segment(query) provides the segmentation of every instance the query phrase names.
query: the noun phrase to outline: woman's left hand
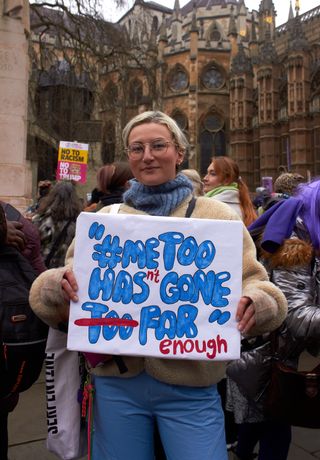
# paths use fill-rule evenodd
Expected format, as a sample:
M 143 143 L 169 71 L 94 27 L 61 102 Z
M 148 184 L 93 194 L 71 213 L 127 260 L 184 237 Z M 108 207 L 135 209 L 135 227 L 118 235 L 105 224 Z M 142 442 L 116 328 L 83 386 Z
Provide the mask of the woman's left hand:
M 255 314 L 255 306 L 251 298 L 244 296 L 240 298 L 238 305 L 236 314 L 236 318 L 239 323 L 238 328 L 241 333 L 248 333 L 252 327 L 256 325 Z

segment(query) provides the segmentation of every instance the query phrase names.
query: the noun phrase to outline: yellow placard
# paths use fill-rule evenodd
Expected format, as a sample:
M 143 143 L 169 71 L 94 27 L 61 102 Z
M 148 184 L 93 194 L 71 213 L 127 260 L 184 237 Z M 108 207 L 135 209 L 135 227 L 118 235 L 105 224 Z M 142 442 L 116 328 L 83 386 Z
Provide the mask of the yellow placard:
M 88 151 L 86 150 L 81 150 L 72 148 L 68 148 L 60 147 L 58 153 L 58 161 L 62 161 L 75 162 L 80 163 L 87 164 L 88 160 Z

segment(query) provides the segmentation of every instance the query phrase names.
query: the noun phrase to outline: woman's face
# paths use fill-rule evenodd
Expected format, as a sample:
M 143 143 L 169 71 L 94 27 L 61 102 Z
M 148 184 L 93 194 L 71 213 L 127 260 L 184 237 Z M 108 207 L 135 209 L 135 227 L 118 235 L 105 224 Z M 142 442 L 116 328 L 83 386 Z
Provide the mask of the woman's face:
M 222 185 L 222 183 L 220 179 L 216 174 L 214 168 L 214 163 L 211 163 L 207 169 L 207 173 L 204 177 L 203 181 L 204 187 L 204 193 L 206 193 Z
M 183 152 L 179 151 L 172 138 L 169 129 L 164 125 L 156 123 L 147 123 L 136 126 L 132 129 L 129 135 L 128 142 L 128 155 L 130 167 L 135 178 L 141 183 L 148 186 L 153 186 L 162 184 L 175 178 L 176 176 L 176 166 L 182 163 L 183 157 Z

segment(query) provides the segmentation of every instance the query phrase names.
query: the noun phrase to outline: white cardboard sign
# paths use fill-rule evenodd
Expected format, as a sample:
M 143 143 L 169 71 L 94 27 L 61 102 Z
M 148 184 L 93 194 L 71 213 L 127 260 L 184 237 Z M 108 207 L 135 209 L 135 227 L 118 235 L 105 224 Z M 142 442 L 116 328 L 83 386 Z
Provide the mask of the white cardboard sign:
M 243 224 L 239 221 L 221 221 L 205 219 L 158 217 L 121 214 L 81 213 L 77 222 L 74 263 L 74 271 L 79 287 L 79 302 L 71 302 L 68 338 L 68 349 L 105 354 L 147 356 L 177 359 L 218 360 L 237 359 L 240 354 L 240 336 L 235 318 L 236 307 L 241 296 L 242 274 L 242 252 Z

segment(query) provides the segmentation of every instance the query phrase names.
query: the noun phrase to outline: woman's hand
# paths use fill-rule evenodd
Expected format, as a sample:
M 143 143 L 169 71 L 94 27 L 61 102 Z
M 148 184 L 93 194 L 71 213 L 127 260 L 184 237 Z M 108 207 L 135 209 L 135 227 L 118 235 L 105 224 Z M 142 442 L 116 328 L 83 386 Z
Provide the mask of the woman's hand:
M 238 328 L 241 333 L 248 333 L 252 327 L 256 325 L 255 314 L 255 307 L 253 302 L 251 298 L 243 296 L 241 297 L 237 307 L 236 318 L 239 323 Z
M 75 302 L 79 300 L 77 295 L 78 287 L 73 271 L 70 269 L 65 272 L 61 282 L 61 286 L 65 297 L 67 301 L 71 300 Z

